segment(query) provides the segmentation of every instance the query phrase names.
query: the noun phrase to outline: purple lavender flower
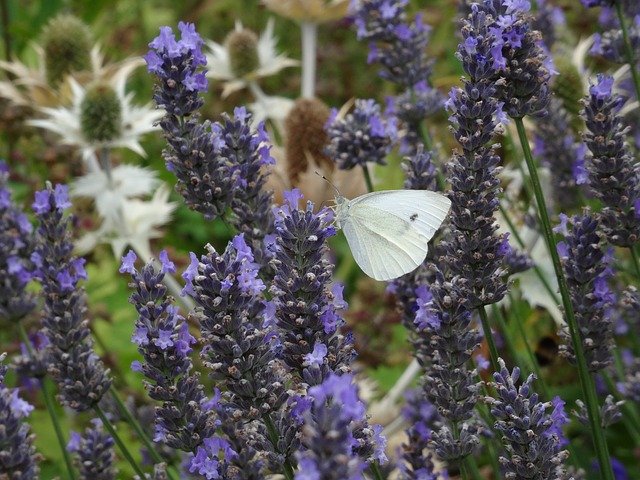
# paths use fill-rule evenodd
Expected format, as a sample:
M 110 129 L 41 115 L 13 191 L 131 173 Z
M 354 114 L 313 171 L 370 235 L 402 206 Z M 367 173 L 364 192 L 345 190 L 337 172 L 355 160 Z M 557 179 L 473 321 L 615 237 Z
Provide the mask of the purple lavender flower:
M 385 165 L 385 158 L 391 149 L 397 134 L 394 119 L 384 119 L 381 114 L 379 105 L 373 100 L 368 100 L 356 100 L 354 110 L 346 115 L 344 119 L 337 118 L 337 113 L 334 109 L 325 128 L 329 138 L 329 144 L 326 149 L 326 154 L 338 164 L 339 168 L 347 170 L 359 166 L 364 166 L 369 162 Z
M 358 38 L 373 42 L 369 57 L 369 63 L 378 62 L 383 67 L 380 76 L 407 89 L 411 89 L 431 75 L 432 61 L 427 57 L 426 48 L 429 38 L 429 27 L 423 23 L 421 15 L 417 15 L 412 23 L 408 21 L 405 9 L 407 0 L 368 0 L 363 2 L 357 2 L 358 8 L 353 12 L 354 22 L 357 28 Z
M 34 436 L 30 432 L 30 427 L 21 420 L 34 409 L 31 405 L 19 398 L 17 389 L 9 389 L 5 384 L 6 366 L 0 364 L 0 443 L 1 447 L 0 464 L 0 477 L 18 480 L 27 480 L 38 478 L 39 470 L 38 463 L 40 459 L 33 445 Z M 0 362 L 4 361 L 6 354 L 1 354 Z
M 365 408 L 360 400 L 351 375 L 338 376 L 331 373 L 322 383 L 309 389 L 309 397 L 313 400 L 304 416 L 302 443 L 305 449 L 298 452 L 299 471 L 296 475 L 296 480 L 316 479 L 331 480 L 361 480 L 366 464 L 364 460 L 353 452 L 356 445 L 352 426 L 364 420 Z
M 426 369 L 423 379 L 423 387 L 426 397 L 437 409 L 442 418 L 435 424 L 429 445 L 441 459 L 451 462 L 457 462 L 474 451 L 479 443 L 479 424 L 473 409 L 479 400 L 479 387 L 474 370 L 468 368 L 469 361 L 481 338 L 471 321 L 466 280 L 458 276 L 452 277 L 450 281 L 446 281 L 439 270 L 430 290 L 433 299 L 423 307 L 433 319 L 426 324 L 422 334 L 429 337 L 428 348 L 431 362 Z
M 67 446 L 67 450 L 75 454 L 77 458 L 77 464 L 79 471 L 81 480 L 112 480 L 116 478 L 116 473 L 114 465 L 114 450 L 113 452 L 114 440 L 110 435 L 104 432 L 100 421 L 94 421 L 92 425 L 85 430 L 84 435 L 81 435 L 76 432 L 71 432 L 70 440 Z
M 599 22 L 604 31 L 594 35 L 594 42 L 589 54 L 605 57 L 608 60 L 620 64 L 628 62 L 627 54 L 622 29 L 615 11 L 615 0 L 583 0 L 582 2 L 585 7 L 602 7 L 599 18 Z M 618 0 L 627 23 L 627 32 L 635 62 L 640 61 L 640 56 L 637 52 L 640 47 L 640 4 L 633 0 Z
M 160 272 L 150 262 L 139 271 L 134 266 L 136 255 L 130 250 L 123 259 L 120 273 L 128 272 L 132 278 L 131 287 L 135 289 L 130 298 L 130 302 L 135 306 L 139 316 L 136 322 L 132 339 L 144 359 L 144 364 L 137 363 L 135 368 L 146 376 L 145 386 L 151 398 L 163 403 L 156 408 L 154 441 L 166 444 L 171 447 L 188 452 L 195 452 L 205 439 L 213 435 L 216 425 L 213 415 L 204 405 L 205 398 L 198 374 L 191 371 L 193 366 L 189 356 L 191 345 L 195 343 L 194 337 L 189 333 L 188 324 L 178 313 L 167 294 L 167 289 L 162 282 L 165 272 L 175 272 L 173 265 L 166 257 Z
M 472 12 L 462 30 L 464 41 L 458 51 L 463 58 L 463 64 L 468 74 L 475 78 L 491 79 L 496 86 L 496 97 L 503 102 L 503 109 L 511 118 L 520 118 L 527 115 L 544 116 L 550 95 L 549 82 L 551 71 L 551 66 L 541 40 L 540 33 L 532 30 L 525 14 L 529 6 L 529 2 L 513 2 L 509 0 L 485 0 L 472 6 Z M 475 40 L 471 49 L 469 38 Z M 473 71 L 468 70 L 468 66 L 473 66 Z M 475 43 L 483 47 L 478 48 Z
M 556 40 L 556 30 L 560 27 L 566 27 L 566 20 L 563 12 L 561 8 L 552 4 L 547 0 L 536 0 L 535 3 L 537 7 L 534 13 L 534 18 L 531 23 L 532 29 L 540 32 L 545 45 L 547 49 L 553 48 Z
M 206 246 L 208 253 L 197 260 L 192 256 L 193 268 L 186 277 L 190 285 L 190 294 L 200 307 L 194 316 L 199 319 L 204 346 L 201 355 L 213 378 L 223 390 L 223 400 L 236 410 L 232 414 L 237 418 L 242 417 L 246 420 L 255 420 L 279 410 L 286 400 L 284 385 L 285 380 L 281 375 L 275 352 L 271 328 L 265 325 L 266 304 L 262 294 L 266 287 L 259 276 L 259 265 L 255 263 L 252 251 L 241 234 L 235 237 L 221 255 L 211 245 Z
M 594 195 L 603 202 L 604 207 L 600 213 L 601 226 L 609 242 L 617 246 L 633 246 L 640 236 L 640 215 L 635 205 L 640 196 L 640 173 L 632 158 L 629 148 L 625 142 L 627 130 L 618 113 L 624 101 L 621 97 L 612 93 L 613 78 L 605 75 L 599 75 L 596 83 L 591 86 L 584 102 L 585 108 L 583 114 L 588 131 L 584 135 L 584 140 L 590 152 L 585 164 L 589 174 L 589 182 Z
M 354 353 L 351 341 L 339 333 L 339 328 L 345 323 L 338 312 L 345 306 L 342 298 L 338 306 L 334 302 L 336 298 L 330 286 L 332 267 L 324 257 L 327 247 L 326 240 L 336 232 L 332 224 L 332 211 L 325 208 L 314 214 L 314 205 L 309 201 L 305 210 L 299 210 L 300 191 L 295 189 L 285 193 L 286 204 L 276 211 L 276 233 L 275 254 L 271 263 L 276 273 L 269 289 L 276 307 L 275 318 L 282 345 L 282 358 L 299 379 L 310 385 L 320 384 L 331 372 L 344 373 L 349 372 Z M 321 364 L 305 362 L 305 358 L 315 350 L 317 344 L 324 344 L 328 351 Z
M 84 315 L 86 311 L 84 291 L 78 285 L 79 281 L 86 278 L 84 259 L 73 256 L 70 229 L 71 219 L 64 216 L 64 210 L 70 205 L 66 186 L 56 185 L 55 190 L 49 183 L 44 191 L 37 192 L 33 206 L 39 222 L 36 234 L 36 245 L 32 258 L 35 268 L 34 277 L 41 283 L 44 300 L 44 310 L 42 318 L 43 330 L 49 341 L 49 372 L 58 385 L 62 404 L 79 411 L 90 409 L 98 403 L 111 384 L 109 372 L 93 349 L 88 322 Z
M 403 90 L 400 95 L 390 98 L 390 108 L 387 114 L 393 114 L 408 127 L 402 142 L 402 147 L 406 153 L 414 152 L 421 140 L 420 131 L 422 120 L 442 109 L 444 99 L 438 91 L 430 86 L 429 79 L 432 69 L 432 62 L 427 55 L 426 48 L 429 38 L 429 28 L 423 24 L 421 15 L 417 15 L 412 23 L 408 21 L 405 8 L 408 3 L 404 0 L 369 0 L 353 4 L 358 7 L 352 12 L 359 39 L 367 39 L 370 43 L 369 62 L 378 62 L 382 67 L 380 76 L 400 86 Z
M 11 199 L 11 194 L 8 188 L 8 171 L 4 162 L 0 161 L 0 293 L 0 318 L 11 322 L 20 320 L 33 310 L 35 303 L 33 295 L 26 290 L 27 284 L 31 278 L 30 258 L 33 247 L 32 227 L 25 215 Z
M 506 368 L 503 360 L 499 358 L 500 372 L 495 372 L 493 385 L 496 392 L 496 398 L 487 397 L 486 401 L 490 405 L 492 414 L 497 420 L 493 427 L 501 433 L 506 454 L 498 458 L 504 470 L 505 478 L 519 478 L 525 471 L 528 478 L 559 480 L 566 478 L 563 464 L 568 455 L 566 451 L 561 450 L 560 441 L 554 430 L 558 428 L 557 422 L 564 420 L 547 412 L 552 406 L 551 402 L 539 403 L 538 396 L 533 390 L 532 386 L 535 376 L 531 375 L 517 387 L 520 371 L 516 366 L 511 373 Z
M 219 155 L 224 143 L 209 121 L 200 122 L 198 111 L 204 103 L 200 93 L 206 91 L 206 80 L 200 67 L 206 64 L 206 59 L 201 50 L 203 42 L 192 24 L 180 23 L 181 39 L 177 42 L 170 27 L 162 27 L 159 35 L 149 45 L 151 49 L 145 58 L 150 72 L 157 76 L 154 98 L 157 105 L 165 109 L 167 113 L 160 122 L 168 143 L 163 153 L 168 169 L 174 173 L 178 180 L 176 188 L 189 207 L 201 213 L 209 220 L 223 215 L 230 205 L 239 173 L 234 167 L 230 160 Z
M 576 319 L 580 329 L 583 346 L 590 371 L 595 372 L 604 368 L 612 362 L 611 351 L 613 344 L 613 322 L 608 314 L 611 307 L 611 299 L 601 282 L 606 282 L 612 273 L 604 259 L 604 254 L 598 232 L 598 221 L 587 213 L 571 218 L 571 228 L 565 236 L 565 241 L 558 243 L 558 251 L 562 252 L 561 259 L 564 269 Z M 574 352 L 567 326 L 559 332 L 566 343 L 560 347 L 561 353 L 574 362 Z
M 452 229 L 447 239 L 440 244 L 444 253 L 441 260 L 453 275 L 459 275 L 467 280 L 469 305 L 471 309 L 499 301 L 506 293 L 506 272 L 504 268 L 504 256 L 507 252 L 501 247 L 505 236 L 496 234 L 497 226 L 494 215 L 499 203 L 497 196 L 500 190 L 500 183 L 497 175 L 500 170 L 500 157 L 496 154 L 495 146 L 489 144 L 496 134 L 502 105 L 497 101 L 490 58 L 494 37 L 491 31 L 493 20 L 486 12 L 474 7 L 472 14 L 462 22 L 463 41 L 459 44 L 457 55 L 470 78 L 464 80 L 463 88 L 452 89 L 447 103 L 455 137 L 463 151 L 455 151 L 452 161 L 447 165 L 448 177 L 452 188 L 449 194 L 452 204 L 450 217 Z M 473 49 L 469 48 L 468 39 L 474 39 Z

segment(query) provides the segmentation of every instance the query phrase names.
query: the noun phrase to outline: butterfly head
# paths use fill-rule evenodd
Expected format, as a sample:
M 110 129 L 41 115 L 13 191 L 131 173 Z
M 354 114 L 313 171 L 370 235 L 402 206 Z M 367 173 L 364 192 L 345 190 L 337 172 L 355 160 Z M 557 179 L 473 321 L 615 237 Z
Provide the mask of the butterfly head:
M 335 223 L 338 228 L 342 228 L 347 217 L 349 212 L 350 205 L 350 201 L 338 193 L 335 198 L 335 202 L 336 204 L 334 208 L 335 214 Z

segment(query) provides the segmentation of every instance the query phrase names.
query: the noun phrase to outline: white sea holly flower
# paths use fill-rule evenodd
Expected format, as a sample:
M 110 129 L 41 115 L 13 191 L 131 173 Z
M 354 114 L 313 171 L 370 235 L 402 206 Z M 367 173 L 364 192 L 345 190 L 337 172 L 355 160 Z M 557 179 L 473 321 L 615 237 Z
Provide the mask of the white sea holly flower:
M 228 36 L 224 44 L 219 44 L 213 41 L 206 41 L 209 51 L 206 55 L 207 59 L 207 76 L 212 79 L 224 81 L 223 97 L 246 87 L 252 82 L 260 78 L 273 75 L 285 68 L 299 65 L 297 61 L 277 52 L 276 47 L 276 39 L 273 32 L 274 26 L 274 19 L 269 19 L 266 27 L 258 39 L 251 31 L 244 29 L 240 21 L 236 22 L 235 29 Z
M 140 61 L 123 64 L 117 72 L 104 84 L 93 84 L 85 88 L 73 78 L 68 77 L 72 95 L 72 103 L 69 107 L 61 106 L 56 108 L 44 107 L 38 110 L 46 117 L 29 121 L 30 125 L 45 129 L 58 134 L 61 138 L 61 143 L 79 148 L 85 161 L 91 169 L 96 169 L 96 152 L 103 149 L 111 149 L 121 147 L 127 148 L 144 157 L 146 153 L 139 142 L 141 135 L 160 128 L 154 124 L 163 116 L 161 111 L 153 108 L 149 105 L 139 106 L 133 104 L 133 94 L 124 92 L 126 81 L 132 70 L 143 63 Z M 86 112 L 93 109 L 85 103 L 93 85 L 104 89 L 105 94 L 104 99 L 112 101 L 113 119 L 114 125 L 107 126 L 107 133 L 94 134 L 96 130 L 93 126 L 88 126 Z M 96 121 L 105 123 L 98 110 Z M 90 97 L 99 101 L 98 97 Z
M 132 165 L 119 165 L 111 170 L 109 174 L 102 170 L 92 171 L 74 180 L 70 187 L 70 193 L 72 197 L 80 197 L 91 198 L 95 205 L 95 210 L 103 221 L 116 223 L 120 215 L 120 211 L 126 204 L 128 200 L 150 196 L 160 184 L 155 171 Z
M 283 123 L 295 103 L 293 100 L 285 97 L 263 95 L 254 102 L 248 105 L 249 110 L 252 112 L 254 124 L 258 124 L 267 119 L 273 120 L 281 133 L 283 130 Z
M 121 198 L 118 211 L 106 218 L 98 229 L 85 235 L 76 242 L 76 250 L 81 254 L 92 250 L 98 244 L 107 243 L 111 245 L 115 258 L 120 258 L 128 246 L 138 252 L 150 252 L 150 239 L 161 237 L 160 227 L 168 223 L 177 204 L 169 201 L 169 188 L 163 184 L 155 192 L 152 198 L 148 200 Z

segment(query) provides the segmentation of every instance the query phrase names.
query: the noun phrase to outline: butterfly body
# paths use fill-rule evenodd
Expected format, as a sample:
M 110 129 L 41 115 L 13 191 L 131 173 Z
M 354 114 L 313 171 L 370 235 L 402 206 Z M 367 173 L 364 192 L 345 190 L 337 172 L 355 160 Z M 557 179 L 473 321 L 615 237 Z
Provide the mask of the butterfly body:
M 410 272 L 423 263 L 428 251 L 428 243 L 442 223 L 450 208 L 450 200 L 440 193 L 423 190 L 389 190 L 369 193 L 351 200 L 336 196 L 336 225 L 343 230 L 356 262 L 366 274 L 377 280 L 390 280 Z

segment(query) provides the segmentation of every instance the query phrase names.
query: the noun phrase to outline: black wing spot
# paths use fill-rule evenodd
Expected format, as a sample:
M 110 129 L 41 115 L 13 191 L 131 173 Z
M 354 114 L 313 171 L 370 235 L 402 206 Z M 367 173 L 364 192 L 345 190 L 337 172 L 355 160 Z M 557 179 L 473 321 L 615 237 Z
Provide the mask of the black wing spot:
M 415 213 L 410 216 L 410 220 L 413 222 L 414 221 L 418 218 L 418 213 Z

